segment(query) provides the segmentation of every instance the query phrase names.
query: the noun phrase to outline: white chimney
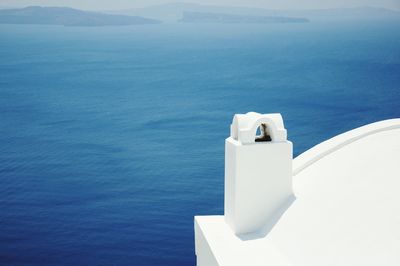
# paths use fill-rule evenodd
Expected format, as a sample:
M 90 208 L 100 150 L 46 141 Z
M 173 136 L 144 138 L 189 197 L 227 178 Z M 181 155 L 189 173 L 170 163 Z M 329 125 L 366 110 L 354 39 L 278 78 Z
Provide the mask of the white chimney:
M 255 232 L 263 228 L 270 218 L 293 196 L 292 187 L 292 143 L 287 140 L 287 133 L 280 114 L 262 114 L 252 112 L 245 114 L 236 114 L 231 125 L 231 136 L 225 140 L 225 220 L 237 235 L 241 235 Z M 256 135 L 259 127 L 260 134 Z

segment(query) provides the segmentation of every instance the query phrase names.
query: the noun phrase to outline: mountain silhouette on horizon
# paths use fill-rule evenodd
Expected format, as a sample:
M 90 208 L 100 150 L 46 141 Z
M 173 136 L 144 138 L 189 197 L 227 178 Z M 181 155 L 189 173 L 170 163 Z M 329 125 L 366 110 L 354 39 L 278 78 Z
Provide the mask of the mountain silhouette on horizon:
M 52 7 L 30 6 L 29 7 L 14 9 L 0 9 L 0 24 L 29 24 L 52 25 L 77 26 L 110 26 L 133 25 L 156 24 L 161 23 L 161 21 L 137 16 L 133 16 L 101 13 L 97 12 L 84 11 L 67 7 Z

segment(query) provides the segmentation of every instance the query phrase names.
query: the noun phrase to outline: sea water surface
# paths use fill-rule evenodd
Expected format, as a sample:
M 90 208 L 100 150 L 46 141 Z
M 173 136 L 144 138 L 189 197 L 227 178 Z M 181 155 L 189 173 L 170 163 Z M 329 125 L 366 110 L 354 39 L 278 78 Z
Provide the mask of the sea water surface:
M 229 126 L 234 114 L 255 111 L 263 113 L 281 112 L 296 156 L 319 142 L 343 132 L 368 123 L 400 116 L 400 24 L 396 22 L 357 22 L 325 23 L 266 25 L 219 25 L 167 24 L 146 26 L 89 28 L 77 27 L 0 25 L 0 265 L 195 265 L 193 215 L 223 214 L 224 140 L 229 134 Z

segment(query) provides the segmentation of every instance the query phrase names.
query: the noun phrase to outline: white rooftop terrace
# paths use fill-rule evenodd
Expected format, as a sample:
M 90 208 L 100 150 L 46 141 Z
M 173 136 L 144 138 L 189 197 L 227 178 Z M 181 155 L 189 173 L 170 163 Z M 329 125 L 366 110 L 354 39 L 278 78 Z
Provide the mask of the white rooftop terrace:
M 393 119 L 370 124 L 350 131 L 328 140 L 308 150 L 293 160 L 293 175 L 292 184 L 294 200 L 273 218 L 271 218 L 272 224 L 253 234 L 238 236 L 225 220 L 224 216 L 195 216 L 195 223 L 197 266 L 209 266 L 218 265 L 222 266 L 285 265 L 342 265 L 386 265 L 400 265 L 400 119 Z

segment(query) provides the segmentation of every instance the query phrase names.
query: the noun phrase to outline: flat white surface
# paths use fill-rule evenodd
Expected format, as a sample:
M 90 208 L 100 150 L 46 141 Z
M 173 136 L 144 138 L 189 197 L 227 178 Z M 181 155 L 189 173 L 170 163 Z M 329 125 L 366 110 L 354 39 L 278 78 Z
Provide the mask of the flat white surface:
M 243 240 L 236 236 L 225 222 L 223 216 L 210 216 L 196 217 L 197 231 L 202 234 L 203 240 L 195 245 L 207 244 L 219 265 L 342 265 L 400 265 L 400 120 L 389 120 L 392 126 L 388 127 L 387 121 L 372 124 L 361 130 L 363 135 L 348 141 L 342 137 L 338 139 L 333 138 L 325 144 L 335 148 L 326 153 L 326 149 L 317 146 L 309 151 L 314 155 L 324 154 L 299 171 L 292 181 L 296 199 L 275 224 L 267 235 L 251 240 Z
M 230 137 L 226 139 L 225 146 L 225 214 L 226 222 L 229 224 L 236 234 L 247 234 L 262 230 L 265 226 L 283 206 L 293 199 L 292 184 L 292 143 L 288 141 L 282 142 L 261 142 L 250 145 L 244 145 Z

